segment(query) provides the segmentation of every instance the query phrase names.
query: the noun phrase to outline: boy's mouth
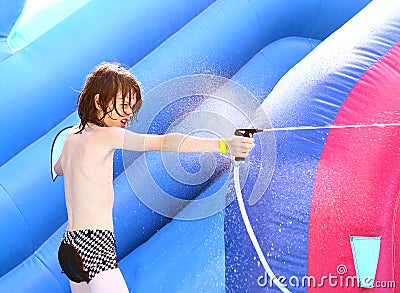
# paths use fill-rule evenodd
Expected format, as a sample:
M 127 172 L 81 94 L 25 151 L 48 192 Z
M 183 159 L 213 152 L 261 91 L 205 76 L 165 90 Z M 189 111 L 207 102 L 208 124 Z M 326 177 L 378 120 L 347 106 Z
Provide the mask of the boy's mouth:
M 121 123 L 121 127 L 125 128 L 127 124 L 128 121 L 129 120 L 125 118 L 120 121 Z

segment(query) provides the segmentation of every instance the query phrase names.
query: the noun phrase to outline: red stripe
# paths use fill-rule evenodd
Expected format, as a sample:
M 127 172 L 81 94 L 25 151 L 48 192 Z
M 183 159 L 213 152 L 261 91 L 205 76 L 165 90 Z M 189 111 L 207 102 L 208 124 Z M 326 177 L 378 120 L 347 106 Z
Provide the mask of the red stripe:
M 356 276 L 349 239 L 349 235 L 364 236 L 382 236 L 376 281 L 396 281 L 400 287 L 400 272 L 399 268 L 400 256 L 400 208 L 395 209 L 400 187 L 400 127 L 391 127 L 374 128 L 342 129 L 332 129 L 329 133 L 319 164 L 314 185 L 310 215 L 309 240 L 309 261 L 308 274 L 319 280 L 324 276 L 332 276 L 331 281 L 338 281 L 337 287 L 331 286 L 326 279 L 323 292 L 356 292 L 367 290 L 352 287 L 346 288 L 346 280 L 350 276 Z M 354 87 L 341 108 L 334 122 L 335 125 L 353 124 L 400 123 L 400 42 L 367 71 Z M 338 265 L 345 265 L 349 271 L 341 276 L 337 271 Z M 368 292 L 394 292 L 393 289 L 368 289 Z M 309 287 L 310 292 L 316 291 L 321 292 L 321 287 L 315 288 Z

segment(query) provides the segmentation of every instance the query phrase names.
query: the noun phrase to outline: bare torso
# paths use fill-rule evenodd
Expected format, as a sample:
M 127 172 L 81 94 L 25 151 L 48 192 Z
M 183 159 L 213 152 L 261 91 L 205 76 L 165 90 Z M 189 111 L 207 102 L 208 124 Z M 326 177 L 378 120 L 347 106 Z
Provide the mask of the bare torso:
M 102 142 L 101 136 L 102 127 L 94 127 L 83 130 L 82 134 L 76 134 L 78 127 L 73 127 L 68 134 L 64 146 L 61 158 L 61 166 L 64 176 L 65 194 L 68 216 L 68 225 L 67 230 L 95 229 L 105 229 L 113 231 L 113 227 L 112 212 L 114 200 L 113 181 L 113 149 L 107 149 Z

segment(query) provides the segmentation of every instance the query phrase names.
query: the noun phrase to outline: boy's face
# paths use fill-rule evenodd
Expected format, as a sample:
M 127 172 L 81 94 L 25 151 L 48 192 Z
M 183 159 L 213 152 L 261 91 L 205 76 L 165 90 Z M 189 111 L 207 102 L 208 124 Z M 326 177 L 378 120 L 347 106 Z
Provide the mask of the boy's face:
M 116 99 L 116 108 L 115 110 L 113 101 L 110 102 L 108 109 L 111 110 L 104 118 L 103 123 L 108 127 L 114 126 L 119 127 L 125 128 L 128 122 L 132 117 L 133 114 L 132 111 L 133 106 L 136 104 L 136 93 L 131 100 L 131 104 L 129 104 L 129 98 L 124 98 L 121 92 L 118 92 Z

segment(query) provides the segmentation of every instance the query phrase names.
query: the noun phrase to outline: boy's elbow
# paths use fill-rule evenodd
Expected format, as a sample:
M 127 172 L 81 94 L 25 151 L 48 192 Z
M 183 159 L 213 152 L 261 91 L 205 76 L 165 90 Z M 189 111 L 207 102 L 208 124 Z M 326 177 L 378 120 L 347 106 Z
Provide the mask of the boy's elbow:
M 180 144 L 183 139 L 182 135 L 175 133 L 170 133 L 161 137 L 161 140 L 159 144 L 161 145 L 161 149 L 159 150 L 166 152 L 177 152 L 179 148 Z
M 59 176 L 63 176 L 64 174 L 62 170 L 63 169 L 55 168 L 55 173 Z
M 59 163 L 60 162 L 57 162 L 54 167 L 54 169 L 55 173 L 59 176 L 63 176 L 64 174 L 62 169 Z

